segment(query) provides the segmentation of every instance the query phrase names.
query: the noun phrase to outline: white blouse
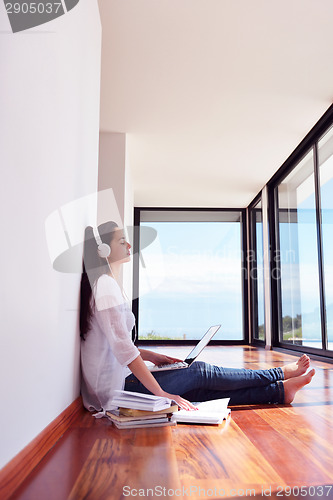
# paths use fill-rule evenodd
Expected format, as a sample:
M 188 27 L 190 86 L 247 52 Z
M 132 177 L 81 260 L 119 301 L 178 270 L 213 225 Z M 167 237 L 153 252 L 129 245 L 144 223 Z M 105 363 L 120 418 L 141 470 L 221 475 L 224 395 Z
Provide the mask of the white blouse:
M 116 407 L 110 403 L 116 390 L 124 388 L 125 378 L 131 371 L 126 366 L 140 355 L 139 351 L 133 343 L 130 334 L 135 322 L 135 318 L 126 301 L 116 280 L 105 274 L 100 277 L 93 288 L 95 307 L 93 305 L 93 314 L 91 320 L 91 327 L 85 339 L 81 341 L 81 367 L 82 371 L 81 384 L 81 392 L 84 406 L 90 411 L 105 411 Z

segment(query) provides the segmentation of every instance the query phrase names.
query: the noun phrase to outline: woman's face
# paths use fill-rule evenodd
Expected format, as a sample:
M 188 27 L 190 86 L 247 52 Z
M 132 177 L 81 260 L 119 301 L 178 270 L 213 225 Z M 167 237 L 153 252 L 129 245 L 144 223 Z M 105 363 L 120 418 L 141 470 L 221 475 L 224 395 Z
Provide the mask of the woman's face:
M 124 231 L 121 229 L 117 229 L 114 231 L 114 235 L 110 245 L 111 249 L 111 253 L 109 257 L 109 262 L 128 262 L 130 259 L 130 250 L 131 246 L 126 240 L 124 235 Z

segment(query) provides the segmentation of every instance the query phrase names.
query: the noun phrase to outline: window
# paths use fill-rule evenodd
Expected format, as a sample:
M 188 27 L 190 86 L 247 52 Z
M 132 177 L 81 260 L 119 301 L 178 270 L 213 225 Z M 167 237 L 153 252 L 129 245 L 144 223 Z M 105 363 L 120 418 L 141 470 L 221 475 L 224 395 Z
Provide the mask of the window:
M 251 286 L 252 324 L 252 333 L 253 339 L 263 341 L 265 340 L 265 315 L 264 292 L 264 259 L 263 236 L 262 207 L 261 199 L 250 209 L 251 224 L 250 222 L 251 234 L 251 246 L 249 255 Z
M 273 339 L 274 345 L 286 346 L 297 351 L 301 345 L 303 351 L 333 357 L 333 258 L 332 254 L 333 228 L 333 104 L 268 183 L 271 238 L 271 274 Z
M 212 324 L 222 324 L 221 328 L 213 339 L 240 341 L 244 339 L 244 318 L 243 281 L 246 274 L 244 267 L 242 246 L 244 230 L 243 225 L 243 211 L 160 210 L 136 209 L 136 216 L 139 220 L 139 237 L 141 242 L 143 231 L 153 230 L 156 237 L 150 245 L 140 245 L 140 251 L 138 279 L 136 294 L 138 298 L 138 340 L 189 341 L 200 338 Z
M 278 223 L 281 279 L 280 328 L 280 341 L 312 347 L 322 348 L 319 275 L 318 268 L 316 211 L 313 150 L 311 150 L 305 157 L 278 186 Z

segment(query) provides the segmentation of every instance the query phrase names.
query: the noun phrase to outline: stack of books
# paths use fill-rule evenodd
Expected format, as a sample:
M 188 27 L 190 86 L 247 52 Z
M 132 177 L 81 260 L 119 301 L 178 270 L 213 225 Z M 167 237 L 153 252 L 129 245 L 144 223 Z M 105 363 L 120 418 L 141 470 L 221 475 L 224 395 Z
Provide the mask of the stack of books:
M 171 400 L 167 398 L 127 391 L 117 391 L 115 398 L 113 398 L 112 403 L 120 408 L 117 410 L 109 410 L 105 412 L 108 417 L 116 427 L 121 429 L 126 428 L 133 428 L 165 426 L 176 425 L 176 422 L 171 419 L 172 414 L 178 410 L 178 406 Z
M 198 408 L 195 410 L 179 410 L 179 407 L 171 400 L 167 398 L 127 391 L 118 391 L 112 402 L 119 409 L 106 411 L 108 417 L 117 428 L 130 428 L 151 427 L 177 425 L 177 423 L 216 425 L 222 424 L 223 420 L 227 420 L 230 414 L 230 409 L 228 408 L 229 398 L 218 399 L 193 404 Z

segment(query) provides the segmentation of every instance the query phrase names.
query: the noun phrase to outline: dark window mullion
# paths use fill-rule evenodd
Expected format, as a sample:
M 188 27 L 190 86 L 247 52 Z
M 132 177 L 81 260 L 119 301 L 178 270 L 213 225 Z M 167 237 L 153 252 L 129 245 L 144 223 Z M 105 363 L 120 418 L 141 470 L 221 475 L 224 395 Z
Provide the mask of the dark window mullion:
M 279 210 L 278 187 L 275 187 L 272 194 L 273 201 L 272 208 L 273 212 L 272 217 L 274 220 L 274 234 L 272 230 L 272 243 L 271 266 L 271 289 L 274 290 L 274 295 L 272 295 L 273 304 L 276 297 L 275 303 L 277 308 L 272 315 L 273 320 L 271 325 L 274 329 L 272 337 L 274 341 L 279 345 L 283 341 L 282 302 L 281 277 L 280 252 L 280 242 L 279 219 Z
M 256 210 L 254 207 L 251 211 L 251 239 L 252 237 L 251 246 L 251 294 L 252 316 L 252 320 L 253 338 L 257 340 L 259 339 L 258 318 L 258 286 L 257 279 L 258 281 L 257 263 L 257 256 L 256 233 Z
M 140 248 L 140 210 L 134 207 L 134 220 L 133 243 L 133 290 L 132 311 L 135 317 L 136 327 L 132 333 L 132 337 L 133 341 L 137 341 L 138 337 L 139 315 L 139 270 Z
M 243 309 L 243 337 L 245 342 L 249 344 L 249 329 L 248 306 L 248 289 L 247 282 L 248 272 L 246 255 L 247 241 L 247 233 L 246 212 L 244 208 L 241 212 L 242 221 L 241 222 L 241 256 L 242 254 L 241 263 L 243 271 L 241 274 L 242 291 Z

